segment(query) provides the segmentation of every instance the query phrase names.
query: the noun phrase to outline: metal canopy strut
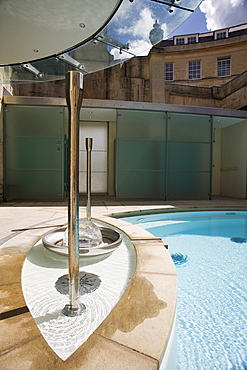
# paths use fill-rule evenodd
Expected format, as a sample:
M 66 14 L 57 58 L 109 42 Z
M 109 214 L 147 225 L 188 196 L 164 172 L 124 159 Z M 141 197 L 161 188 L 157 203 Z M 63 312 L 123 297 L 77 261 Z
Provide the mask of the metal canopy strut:
M 190 8 L 183 7 L 179 5 L 175 4 L 175 0 L 168 2 L 169 1 L 157 0 L 151 0 L 151 1 L 166 5 L 171 6 L 169 7 L 174 7 L 184 10 L 191 12 L 195 12 L 194 11 L 193 9 L 188 9 Z

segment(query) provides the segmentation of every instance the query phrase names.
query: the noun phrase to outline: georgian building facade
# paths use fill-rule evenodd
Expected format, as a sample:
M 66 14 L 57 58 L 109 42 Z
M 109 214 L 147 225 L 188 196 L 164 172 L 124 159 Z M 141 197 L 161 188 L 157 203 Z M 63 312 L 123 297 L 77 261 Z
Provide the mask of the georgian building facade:
M 237 27 L 229 28 L 208 33 L 181 36 L 177 36 L 170 40 L 162 41 L 159 46 L 152 49 L 149 57 L 150 61 L 151 91 L 152 101 L 186 105 L 194 105 L 233 109 L 242 109 L 246 106 L 247 62 L 247 25 L 242 25 Z
M 233 109 L 245 109 L 247 104 L 247 24 L 203 34 L 196 34 L 177 36 L 163 41 L 152 49 L 147 57 L 137 57 L 115 67 L 85 77 L 86 97 L 93 98 L 161 103 Z

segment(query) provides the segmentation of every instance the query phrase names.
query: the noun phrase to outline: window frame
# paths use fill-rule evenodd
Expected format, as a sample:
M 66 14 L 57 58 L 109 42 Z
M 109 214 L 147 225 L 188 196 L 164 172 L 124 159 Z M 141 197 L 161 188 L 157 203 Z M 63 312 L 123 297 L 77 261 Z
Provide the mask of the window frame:
M 202 72 L 201 64 L 202 66 L 201 60 L 194 60 L 192 61 L 188 61 L 188 79 L 191 80 L 196 80 L 201 79 L 201 70 Z M 194 64 L 195 68 L 192 68 Z M 193 76 L 196 74 L 196 75 L 194 78 Z M 198 66 L 199 64 L 199 68 L 198 70 Z M 198 76 L 198 72 L 199 70 L 199 74 Z
M 221 57 L 217 58 L 217 77 L 224 77 L 231 76 L 231 58 L 230 56 L 228 57 Z M 223 64 L 220 66 L 221 62 Z
M 174 81 L 174 63 L 172 62 L 170 63 L 165 63 L 165 81 Z M 168 65 L 169 66 L 173 66 L 172 67 L 171 69 L 173 70 L 167 70 Z M 172 75 L 172 78 L 167 78 L 168 75 Z
M 222 30 L 218 30 L 214 32 L 214 38 L 215 40 L 219 40 L 223 39 L 228 38 L 228 31 L 230 30 L 226 29 L 220 29 Z M 219 35 L 223 35 L 224 32 L 225 36 L 223 37 L 219 37 Z
M 173 37 L 174 43 L 174 45 L 183 45 L 198 43 L 199 39 L 199 34 L 188 34 L 190 35 L 180 36 L 175 36 Z M 194 41 L 193 42 L 189 42 L 189 39 L 192 39 L 192 37 Z M 179 42 L 182 40 L 183 40 L 183 42 Z
M 197 37 L 195 36 L 188 36 L 187 41 L 188 44 L 193 44 L 198 42 Z M 193 38 L 193 42 L 192 40 Z
M 177 38 L 176 39 L 176 45 L 184 45 L 185 43 L 185 38 L 183 37 L 179 37 Z

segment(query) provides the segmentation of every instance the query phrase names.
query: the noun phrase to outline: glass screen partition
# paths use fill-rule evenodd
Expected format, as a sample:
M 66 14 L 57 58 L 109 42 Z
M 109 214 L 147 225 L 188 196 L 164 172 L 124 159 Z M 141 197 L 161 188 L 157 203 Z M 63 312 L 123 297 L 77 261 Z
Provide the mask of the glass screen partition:
M 66 176 L 64 165 L 65 152 L 64 119 L 63 121 L 64 107 L 48 106 L 31 107 L 18 105 L 10 105 L 5 109 L 4 126 L 4 150 L 5 164 L 4 168 L 5 172 L 4 191 L 6 201 L 17 200 L 63 200 L 65 195 L 64 192 L 64 176 Z
M 212 125 L 210 116 L 204 115 L 169 113 L 168 118 L 168 134 L 167 139 L 168 143 L 167 160 L 167 170 L 168 174 L 167 179 L 167 199 L 208 199 L 211 197 L 212 145 Z
M 209 199 L 211 195 L 212 167 L 212 125 L 210 115 L 199 115 L 159 112 L 118 110 L 116 150 L 116 198 L 159 199 Z
M 137 111 L 119 110 L 118 114 L 117 129 L 116 154 L 116 198 L 164 199 L 164 195 L 166 177 L 165 164 L 166 142 L 166 122 L 164 112 Z

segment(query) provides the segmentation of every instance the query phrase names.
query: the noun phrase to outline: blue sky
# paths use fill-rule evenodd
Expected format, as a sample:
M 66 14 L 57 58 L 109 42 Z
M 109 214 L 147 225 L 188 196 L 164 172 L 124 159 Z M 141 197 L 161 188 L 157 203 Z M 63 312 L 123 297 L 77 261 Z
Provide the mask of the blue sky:
M 180 26 L 168 37 L 172 37 L 174 35 L 180 35 L 192 33 L 199 33 L 208 32 L 207 26 L 206 25 L 206 21 L 205 14 L 201 12 L 199 7 L 198 7 L 181 26 Z
M 203 0 L 201 4 L 187 20 L 172 33 L 169 37 L 175 35 L 179 35 L 191 33 L 201 33 L 214 30 L 241 24 L 243 23 L 247 23 L 247 0 Z

